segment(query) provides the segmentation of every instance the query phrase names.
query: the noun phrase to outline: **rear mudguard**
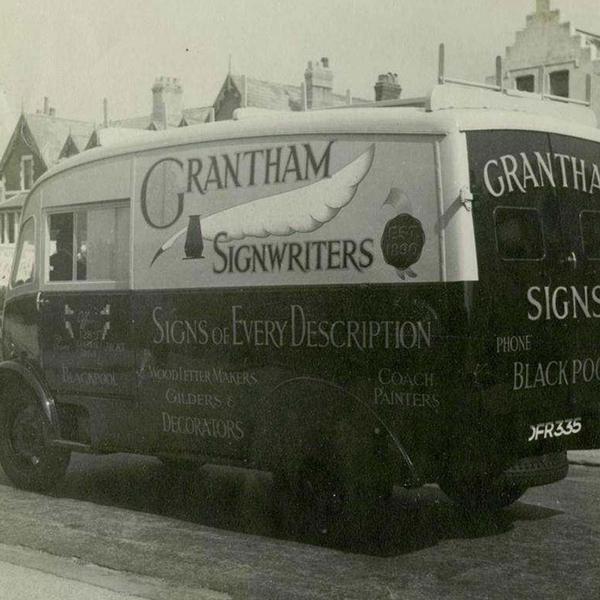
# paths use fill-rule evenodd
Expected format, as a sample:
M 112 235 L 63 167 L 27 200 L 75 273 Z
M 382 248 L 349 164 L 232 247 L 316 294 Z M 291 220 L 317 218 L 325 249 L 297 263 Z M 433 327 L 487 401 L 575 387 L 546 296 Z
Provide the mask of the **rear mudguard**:
M 37 375 L 33 367 L 25 363 L 14 360 L 0 361 L 0 390 L 4 390 L 6 384 L 10 381 L 18 381 L 29 387 L 33 392 L 41 408 L 47 419 L 50 426 L 50 436 L 54 439 L 60 439 L 60 429 L 58 415 L 54 399 L 41 377 Z
M 348 439 L 346 443 L 370 443 L 365 452 L 372 448 L 385 448 L 387 466 L 395 475 L 395 481 L 410 487 L 419 487 L 422 482 L 410 457 L 396 433 L 390 430 L 373 409 L 358 396 L 339 386 L 328 381 L 306 377 L 299 377 L 282 382 L 262 398 L 256 421 L 250 462 L 259 469 L 272 470 L 295 457 L 300 456 L 308 449 L 312 450 L 325 449 L 335 436 L 340 423 L 350 423 L 357 437 L 353 439 Z

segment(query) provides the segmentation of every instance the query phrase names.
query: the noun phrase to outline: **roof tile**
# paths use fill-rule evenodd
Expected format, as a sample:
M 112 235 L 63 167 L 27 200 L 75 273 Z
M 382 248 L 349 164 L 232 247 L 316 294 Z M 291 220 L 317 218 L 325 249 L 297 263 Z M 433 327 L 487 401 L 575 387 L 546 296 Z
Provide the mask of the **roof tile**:
M 26 113 L 24 117 L 30 129 L 46 165 L 49 167 L 56 163 L 67 138 L 71 134 L 73 138 L 78 137 L 78 138 L 89 137 L 94 127 L 93 123 L 89 122 L 67 119 L 57 117 L 39 113 Z

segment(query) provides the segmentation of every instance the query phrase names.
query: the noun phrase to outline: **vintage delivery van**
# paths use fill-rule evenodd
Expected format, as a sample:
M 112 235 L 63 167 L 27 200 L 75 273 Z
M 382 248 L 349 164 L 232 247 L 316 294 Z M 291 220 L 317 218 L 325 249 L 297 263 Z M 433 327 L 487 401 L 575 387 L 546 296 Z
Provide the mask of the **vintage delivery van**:
M 66 472 L 70 452 L 139 452 L 172 461 L 227 463 L 272 471 L 278 512 L 290 528 L 328 530 L 335 524 L 359 528 L 377 520 L 375 504 L 390 494 L 393 485 L 415 486 L 436 481 L 449 496 L 468 507 L 489 508 L 509 504 L 531 486 L 552 482 L 567 475 L 566 448 L 598 448 L 600 439 L 600 136 L 588 108 L 445 84 L 423 101 L 244 119 L 165 132 L 134 143 L 86 152 L 56 167 L 37 182 L 24 206 L 18 247 L 5 305 L 1 363 L 0 464 L 16 486 L 44 491 Z

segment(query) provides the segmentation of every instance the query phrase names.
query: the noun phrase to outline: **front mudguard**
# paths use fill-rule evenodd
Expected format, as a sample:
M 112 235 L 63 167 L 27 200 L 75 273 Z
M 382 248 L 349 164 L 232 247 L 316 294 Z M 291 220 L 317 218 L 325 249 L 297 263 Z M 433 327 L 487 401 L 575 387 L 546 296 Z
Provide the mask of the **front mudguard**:
M 49 427 L 48 432 L 50 438 L 54 440 L 60 439 L 60 427 L 57 409 L 54 399 L 43 379 L 38 373 L 37 375 L 35 368 L 27 363 L 14 360 L 0 361 L 0 401 L 7 401 L 2 392 L 11 384 L 23 385 L 30 388 L 38 402 L 43 413 L 47 419 Z

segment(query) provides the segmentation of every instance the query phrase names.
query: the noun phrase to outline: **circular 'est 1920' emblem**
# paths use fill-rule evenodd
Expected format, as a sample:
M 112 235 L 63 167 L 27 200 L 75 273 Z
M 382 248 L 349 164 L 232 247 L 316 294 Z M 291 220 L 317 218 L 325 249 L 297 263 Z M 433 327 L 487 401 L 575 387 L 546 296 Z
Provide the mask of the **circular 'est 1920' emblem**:
M 425 234 L 421 222 L 411 215 L 404 213 L 394 217 L 386 223 L 381 239 L 381 247 L 384 259 L 386 263 L 396 268 L 398 275 L 403 280 L 407 274 L 410 278 L 417 276 L 410 267 L 419 260 L 425 243 Z

